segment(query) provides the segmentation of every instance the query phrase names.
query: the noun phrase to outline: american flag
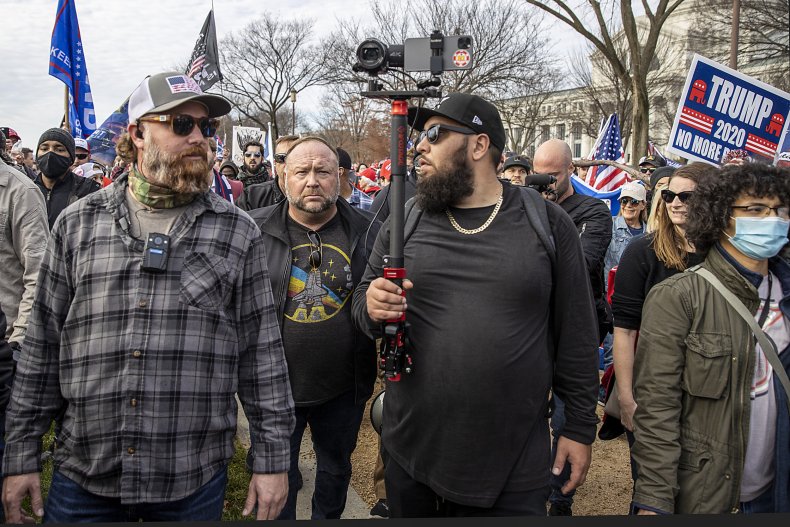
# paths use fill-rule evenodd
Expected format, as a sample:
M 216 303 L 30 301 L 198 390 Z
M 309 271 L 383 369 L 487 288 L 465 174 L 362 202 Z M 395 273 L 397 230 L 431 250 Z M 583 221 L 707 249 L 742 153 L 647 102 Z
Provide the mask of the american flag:
M 601 129 L 594 145 L 587 159 L 596 160 L 609 160 L 624 163 L 625 159 L 617 113 L 612 113 Z M 598 191 L 613 191 L 630 180 L 627 174 L 619 168 L 606 165 L 591 166 L 587 174 L 586 183 Z

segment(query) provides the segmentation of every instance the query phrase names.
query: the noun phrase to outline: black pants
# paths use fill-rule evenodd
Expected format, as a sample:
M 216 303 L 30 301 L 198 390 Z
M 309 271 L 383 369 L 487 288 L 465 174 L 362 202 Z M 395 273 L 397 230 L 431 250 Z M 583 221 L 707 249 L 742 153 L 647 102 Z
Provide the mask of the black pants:
M 458 504 L 444 499 L 427 486 L 415 480 L 382 449 L 382 454 L 385 466 L 385 483 L 388 507 L 392 518 L 470 517 L 546 516 L 546 504 L 550 491 L 549 486 L 533 490 L 517 492 L 508 492 L 501 494 L 491 509 Z

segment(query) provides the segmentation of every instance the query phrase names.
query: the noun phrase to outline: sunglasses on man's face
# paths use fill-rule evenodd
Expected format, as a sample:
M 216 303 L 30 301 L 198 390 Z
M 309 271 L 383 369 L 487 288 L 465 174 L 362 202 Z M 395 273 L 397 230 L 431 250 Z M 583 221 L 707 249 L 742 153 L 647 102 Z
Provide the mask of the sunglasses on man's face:
M 74 156 L 78 159 L 83 160 L 88 158 L 89 156 L 89 154 L 85 153 L 78 153 Z
M 262 156 L 263 155 L 259 152 L 247 152 L 244 154 L 245 158 L 261 158 Z
M 274 157 L 275 162 L 281 164 L 285 163 L 286 159 L 286 154 L 284 153 L 276 153 L 275 152 Z
M 139 121 L 159 122 L 162 123 L 169 122 L 174 133 L 179 136 L 187 136 L 191 134 L 196 125 L 204 137 L 213 137 L 216 133 L 220 120 L 206 117 L 197 119 L 189 115 L 182 114 L 174 115 L 163 115 L 141 117 Z
M 426 138 L 430 144 L 435 144 L 438 140 L 441 133 L 448 131 L 459 133 L 466 135 L 472 135 L 478 133 L 470 128 L 464 127 L 460 127 L 444 124 L 436 124 L 421 132 L 418 139 L 417 144 L 421 143 Z
M 693 191 L 685 191 L 677 193 L 665 188 L 662 192 L 662 198 L 667 204 L 671 204 L 675 200 L 676 196 L 682 203 L 686 203 L 693 193 Z
M 644 174 L 651 174 L 657 169 L 654 167 L 640 167 L 640 172 Z

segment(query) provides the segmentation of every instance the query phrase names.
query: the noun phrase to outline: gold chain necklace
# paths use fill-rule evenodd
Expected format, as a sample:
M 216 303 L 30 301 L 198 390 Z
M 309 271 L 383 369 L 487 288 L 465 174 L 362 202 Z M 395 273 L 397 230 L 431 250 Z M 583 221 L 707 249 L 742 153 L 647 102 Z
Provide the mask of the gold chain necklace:
M 460 226 L 455 219 L 449 209 L 444 210 L 452 226 L 461 234 L 470 235 L 476 234 L 482 232 L 492 223 L 501 207 L 504 196 L 502 191 L 492 213 L 489 217 L 480 227 L 473 229 L 466 229 Z

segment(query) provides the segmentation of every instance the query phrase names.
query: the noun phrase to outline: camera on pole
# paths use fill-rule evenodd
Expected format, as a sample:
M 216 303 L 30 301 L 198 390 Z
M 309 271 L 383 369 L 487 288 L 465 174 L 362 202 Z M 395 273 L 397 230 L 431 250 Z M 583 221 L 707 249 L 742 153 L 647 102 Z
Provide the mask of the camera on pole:
M 363 97 L 391 100 L 391 144 L 390 148 L 391 170 L 389 199 L 390 211 L 390 240 L 389 253 L 384 258 L 383 276 L 401 287 L 406 275 L 404 260 L 404 220 L 408 100 L 412 98 L 441 98 L 441 74 L 445 71 L 471 69 L 473 64 L 472 47 L 472 37 L 468 35 L 445 36 L 438 30 L 434 30 L 430 37 L 406 39 L 402 45 L 387 45 L 376 39 L 366 39 L 357 47 L 357 61 L 352 68 L 355 72 L 369 74 L 368 90 L 361 93 Z M 409 325 L 403 312 L 398 318 L 385 321 L 383 325 L 383 335 L 379 352 L 379 363 L 386 379 L 393 382 L 399 381 L 402 373 L 410 373 L 413 368 L 408 337 Z M 417 91 L 385 91 L 378 77 L 392 69 L 401 69 L 406 72 L 430 72 L 431 77 L 417 84 Z

